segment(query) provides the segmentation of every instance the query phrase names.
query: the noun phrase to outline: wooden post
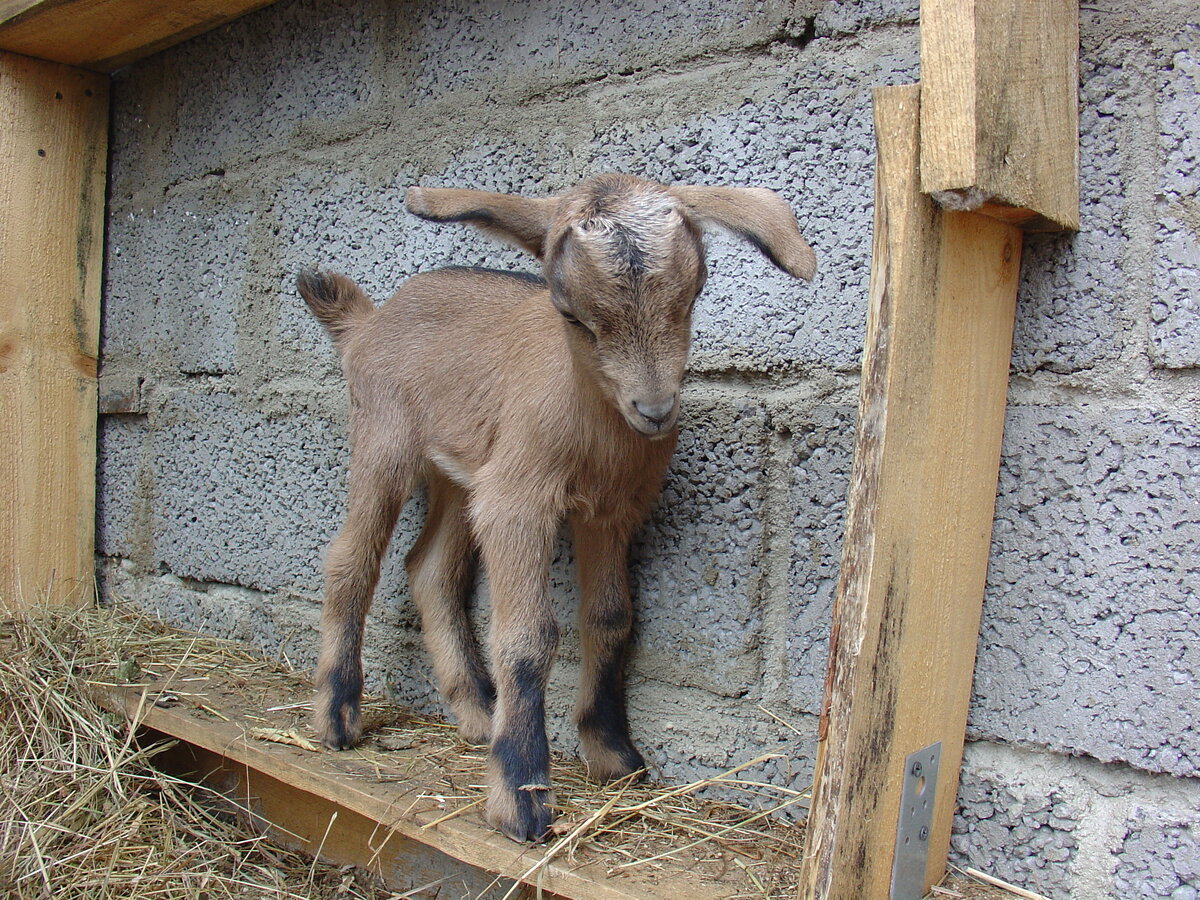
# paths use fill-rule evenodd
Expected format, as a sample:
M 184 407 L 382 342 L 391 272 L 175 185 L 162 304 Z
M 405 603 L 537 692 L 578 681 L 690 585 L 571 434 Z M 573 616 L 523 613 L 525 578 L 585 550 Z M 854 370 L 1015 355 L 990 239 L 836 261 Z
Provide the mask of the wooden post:
M 1033 230 L 1079 229 L 1078 64 L 1079 21 L 1077 0 L 921 0 L 921 188 L 953 208 L 974 209 Z
M 93 576 L 96 391 L 108 117 L 108 78 L 91 72 L 0 51 L 0 419 L 4 435 L 0 448 L 0 601 L 9 605 L 28 604 L 46 594 L 61 602 L 92 591 Z
M 955 800 L 990 540 L 1019 266 L 1022 230 L 1057 230 L 1078 228 L 1078 10 L 1074 0 L 923 0 L 921 12 L 922 85 L 885 89 L 876 94 L 877 165 L 875 234 L 859 422 L 840 580 L 833 617 L 825 707 L 820 726 L 815 785 L 799 894 L 806 900 L 912 900 L 943 873 Z M 893 894 L 893 873 L 906 757 L 939 742 L 941 755 L 928 830 L 924 882 Z
M 859 420 L 841 573 L 831 635 L 830 666 L 801 896 L 815 900 L 886 900 L 889 896 L 905 756 L 941 741 L 941 774 L 936 785 L 925 888 L 943 874 L 953 812 L 988 556 L 1004 414 L 1022 236 L 1018 228 L 981 215 L 943 211 L 921 191 L 919 172 L 919 86 L 878 89 L 874 98 L 877 153 L 875 233 Z

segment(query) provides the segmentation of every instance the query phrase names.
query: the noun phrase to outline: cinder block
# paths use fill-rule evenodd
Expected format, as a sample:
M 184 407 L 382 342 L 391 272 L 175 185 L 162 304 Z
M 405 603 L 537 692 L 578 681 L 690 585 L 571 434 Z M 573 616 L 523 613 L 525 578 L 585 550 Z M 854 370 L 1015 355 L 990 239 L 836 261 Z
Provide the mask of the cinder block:
M 1081 60 L 1080 156 L 1081 200 L 1081 230 L 1073 234 L 1030 234 L 1025 237 L 1014 334 L 1012 370 L 1027 373 L 1043 370 L 1059 373 L 1081 372 L 1118 359 L 1132 337 L 1113 326 L 1124 317 L 1131 283 L 1120 262 L 1128 244 L 1128 187 L 1122 175 L 1122 133 L 1133 105 L 1120 99 L 1129 95 L 1129 73 L 1118 64 L 1086 59 Z
M 1200 367 L 1200 226 L 1194 201 L 1200 192 L 1200 107 L 1196 102 L 1200 92 L 1200 27 L 1185 27 L 1177 40 L 1180 47 L 1159 69 L 1158 121 L 1162 162 L 1159 179 L 1153 296 L 1151 306 L 1151 347 L 1154 364 L 1169 369 Z
M 268 657 L 286 659 L 301 670 L 312 666 L 316 660 L 318 606 L 300 598 L 268 594 L 227 584 L 205 583 L 166 574 L 144 573 L 127 560 L 107 559 L 101 570 L 106 597 L 123 602 L 128 602 L 176 627 L 241 642 L 261 650 Z
M 993 540 L 969 728 L 970 734 L 1011 742 L 1040 744 L 1060 752 L 1091 755 L 1103 761 L 1123 761 L 1145 770 L 1195 777 L 1200 771 L 1200 734 L 1190 724 L 1200 718 L 1200 658 L 1192 650 L 1200 640 L 1200 587 L 1194 562 L 1200 527 L 1196 497 L 1200 474 L 1200 426 L 1191 420 L 1151 410 L 1010 407 L 1005 434 Z
M 1011 781 L 1004 783 L 992 780 L 988 775 L 964 770 L 959 784 L 958 809 L 953 821 L 949 861 L 954 865 L 975 867 L 1024 888 L 1055 897 L 1070 897 L 1072 882 L 1070 867 L 1080 845 L 1076 833 L 1081 812 L 1058 789 L 1047 793 L 1023 783 L 1020 773 L 1014 773 Z
M 117 73 L 114 94 L 114 157 L 121 161 L 112 169 L 116 196 L 124 197 L 153 186 L 160 177 L 170 183 L 211 174 L 220 178 L 229 167 L 285 145 L 307 117 L 335 120 L 369 104 L 379 86 L 372 69 L 380 17 L 388 11 L 348 0 L 306 0 L 277 5 L 228 24 Z M 149 136 L 152 146 L 137 146 Z
M 293 588 L 311 594 L 319 590 L 322 552 L 341 524 L 347 454 L 343 429 L 338 425 L 304 414 L 285 419 L 269 419 L 232 395 L 180 393 L 171 396 L 152 422 L 149 463 L 153 497 L 151 514 L 155 564 L 178 577 L 263 589 Z
M 1130 898 L 1168 898 L 1172 900 L 1195 900 L 1200 894 L 1200 813 L 1196 810 L 1166 809 L 1136 804 L 1125 825 L 1124 835 L 1117 855 L 1119 861 L 1113 879 L 1114 897 Z
M 762 513 L 766 451 L 764 408 L 752 401 L 717 402 L 685 390 L 680 441 L 657 508 L 646 528 L 635 542 L 633 579 L 637 617 L 637 650 L 632 667 L 637 674 L 734 697 L 756 690 L 760 677 L 760 637 L 762 621 L 759 597 L 763 531 Z
M 165 197 L 153 207 L 111 207 L 108 218 L 108 245 L 102 327 L 102 349 L 105 369 L 125 372 L 174 371 L 189 374 L 227 374 L 235 371 L 237 325 L 235 317 L 244 288 L 248 258 L 248 231 L 254 217 L 253 206 L 204 189 Z
M 149 501 L 146 478 L 148 462 L 145 449 L 149 430 L 147 420 L 141 416 L 103 416 L 99 418 L 97 438 L 96 551 L 98 555 L 140 560 L 144 565 L 151 553 L 149 529 Z
M 853 34 L 874 26 L 897 24 L 916 24 L 919 19 L 919 0 L 840 0 L 822 4 L 815 18 L 815 31 L 818 36 L 831 36 Z
M 470 0 L 458 0 L 419 8 L 409 44 L 390 59 L 411 78 L 411 99 L 416 102 L 438 98 L 460 91 L 494 88 L 530 94 L 597 78 L 598 73 L 628 75 L 669 63 L 723 50 L 734 50 L 798 36 L 791 3 L 780 0 L 742 0 L 732 3 L 710 0 L 672 5 L 625 0 L 600 4 L 568 4 L 547 0 L 497 6 Z
M 787 597 L 790 611 L 786 640 L 790 699 L 793 707 L 815 714 L 820 712 L 826 671 L 832 606 L 839 576 L 856 418 L 856 413 L 850 408 L 822 407 L 800 417 L 803 421 L 793 436 L 792 481 L 792 501 L 795 505 Z

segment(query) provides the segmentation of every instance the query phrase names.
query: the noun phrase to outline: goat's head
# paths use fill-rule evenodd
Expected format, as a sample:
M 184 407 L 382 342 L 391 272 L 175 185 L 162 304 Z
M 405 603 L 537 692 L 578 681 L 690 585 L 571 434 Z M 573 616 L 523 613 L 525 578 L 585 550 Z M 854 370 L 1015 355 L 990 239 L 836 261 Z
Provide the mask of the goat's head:
M 629 176 L 610 174 L 595 177 L 556 197 L 537 199 L 469 190 L 412 187 L 405 198 L 409 211 L 433 221 L 465 221 L 523 246 L 541 260 L 553 305 L 561 315 L 573 355 L 634 429 L 650 437 L 663 436 L 673 428 L 678 416 L 678 398 L 690 341 L 691 311 L 707 277 L 701 227 L 716 224 L 748 240 L 781 269 L 799 278 L 812 278 L 816 256 L 800 234 L 791 210 L 777 194 L 765 189 L 716 187 L 667 187 Z

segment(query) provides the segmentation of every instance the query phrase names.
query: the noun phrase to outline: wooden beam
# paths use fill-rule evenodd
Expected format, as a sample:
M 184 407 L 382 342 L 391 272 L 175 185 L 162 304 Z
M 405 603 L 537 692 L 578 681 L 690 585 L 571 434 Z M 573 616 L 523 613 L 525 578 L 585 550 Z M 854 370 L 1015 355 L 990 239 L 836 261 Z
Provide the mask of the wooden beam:
M 829 676 L 800 896 L 811 900 L 887 900 L 889 893 L 905 756 L 938 741 L 942 744 L 924 886 L 942 876 L 950 836 L 993 518 L 1022 239 L 1019 228 L 981 215 L 943 211 L 921 189 L 918 165 L 920 89 L 916 85 L 879 89 L 874 96 L 877 149 L 875 233 L 858 427 L 840 579 L 833 616 Z
M 493 875 L 392 830 L 354 810 L 307 791 L 290 782 L 235 762 L 227 756 L 184 741 L 177 741 L 170 749 L 153 757 L 155 766 L 168 774 L 195 783 L 203 783 L 227 797 L 239 809 L 252 818 L 251 825 L 278 844 L 340 866 L 351 865 L 380 877 L 389 889 L 398 893 L 413 891 L 419 896 L 470 897 L 500 897 L 507 893 L 512 882 L 499 882 Z M 143 728 L 138 737 L 148 745 L 172 740 L 171 735 Z M 534 896 L 534 889 L 524 885 L 511 896 L 517 900 Z M 558 900 L 559 896 L 543 891 L 546 900 Z
M 260 8 L 271 4 L 275 0 L 192 0 L 182 3 L 153 0 L 0 0 L 0 49 L 48 60 L 52 60 L 107 73 Z
M 186 743 L 198 759 L 220 758 L 219 769 L 245 772 L 237 786 L 257 802 L 278 812 L 272 821 L 293 833 L 299 848 L 311 850 L 318 846 L 333 813 L 352 830 L 329 847 L 329 858 L 359 864 L 384 876 L 410 865 L 423 871 L 464 872 L 449 861 L 503 880 L 505 891 L 519 880 L 550 896 L 579 900 L 715 900 L 729 895 L 729 884 L 710 882 L 671 863 L 642 872 L 609 873 L 604 863 L 556 858 L 537 871 L 532 871 L 547 848 L 519 845 L 485 827 L 470 814 L 447 819 L 432 796 L 452 790 L 451 784 L 426 784 L 395 777 L 380 777 L 379 771 L 358 760 L 355 753 L 316 752 L 254 739 L 235 721 L 184 708 L 162 708 L 143 698 L 141 688 L 115 689 L 100 701 L 142 726 Z M 215 694 L 205 698 L 207 709 L 220 709 L 222 698 Z M 390 848 L 380 861 L 374 852 L 386 838 Z M 372 835 L 371 840 L 355 851 L 355 836 Z M 403 771 L 403 757 L 396 758 L 397 771 Z
M 934 193 L 951 209 L 974 209 L 1031 230 L 1079 229 L 1078 86 L 1079 17 L 1077 0 L 921 0 L 921 175 L 923 191 Z
M 0 414 L 5 436 L 0 442 L 0 601 L 17 605 L 47 595 L 56 600 L 67 600 L 92 591 L 93 576 L 96 391 L 108 117 L 108 78 L 77 68 L 0 52 L 0 215 Z

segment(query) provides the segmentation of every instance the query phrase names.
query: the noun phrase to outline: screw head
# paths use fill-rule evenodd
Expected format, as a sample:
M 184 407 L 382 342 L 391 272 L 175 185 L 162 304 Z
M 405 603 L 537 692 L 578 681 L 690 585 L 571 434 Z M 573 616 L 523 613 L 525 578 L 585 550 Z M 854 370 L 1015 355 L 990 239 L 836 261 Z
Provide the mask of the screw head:
M 916 761 L 912 764 L 911 771 L 912 775 L 916 777 L 920 776 L 923 770 L 922 762 Z
M 919 832 L 919 839 L 922 841 L 927 841 L 929 834 L 929 828 L 923 825 Z

